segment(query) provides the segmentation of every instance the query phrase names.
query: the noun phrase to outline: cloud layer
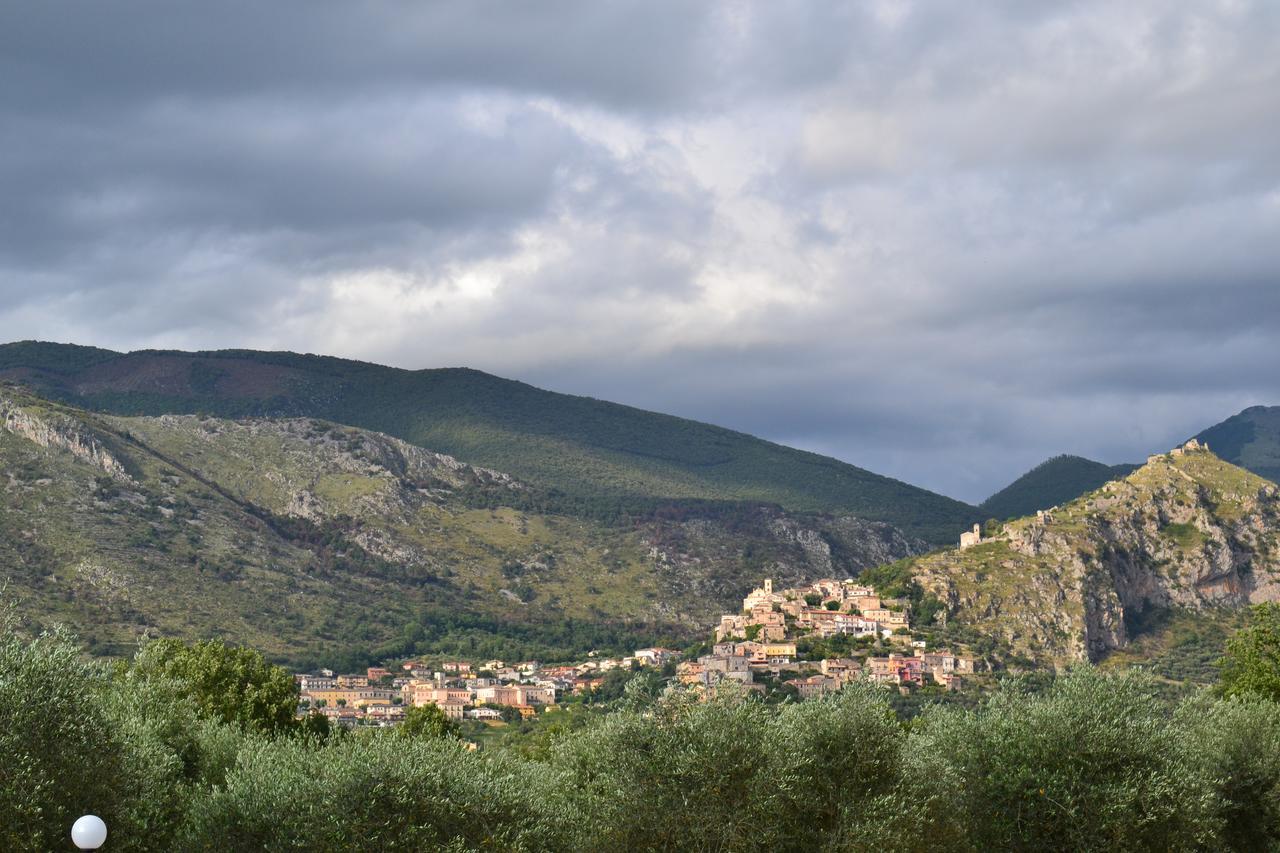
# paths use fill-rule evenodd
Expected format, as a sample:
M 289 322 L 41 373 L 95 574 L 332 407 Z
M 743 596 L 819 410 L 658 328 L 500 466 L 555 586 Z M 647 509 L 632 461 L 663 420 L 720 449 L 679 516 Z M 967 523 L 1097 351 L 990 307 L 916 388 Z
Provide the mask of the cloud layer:
M 413 367 L 469 365 L 539 384 L 704 419 L 832 455 L 966 499 L 978 500 L 1049 454 L 1072 451 L 1108 461 L 1136 460 L 1251 403 L 1280 403 L 1275 352 L 1280 304 L 1280 7 L 1268 2 L 863 3 L 479 2 L 9 4 L 0 17 L 0 339 L 70 340 L 118 348 L 251 346 L 331 353 Z

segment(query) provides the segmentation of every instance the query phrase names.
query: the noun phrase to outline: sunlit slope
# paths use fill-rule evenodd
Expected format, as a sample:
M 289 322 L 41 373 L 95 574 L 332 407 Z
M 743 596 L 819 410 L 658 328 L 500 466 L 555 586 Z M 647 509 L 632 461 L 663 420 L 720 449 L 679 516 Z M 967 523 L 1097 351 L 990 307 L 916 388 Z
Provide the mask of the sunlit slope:
M 1125 476 L 1135 469 L 1137 465 L 1106 465 L 1079 456 L 1061 455 L 1047 460 L 1026 473 L 978 506 L 989 517 L 1002 520 L 1031 514 L 1072 500 L 1087 492 L 1098 488 L 1110 480 Z
M 1007 656 L 1056 663 L 1099 658 L 1128 646 L 1132 638 L 1170 611 L 1212 613 L 1259 601 L 1280 599 L 1280 503 L 1276 485 L 1201 449 L 1158 456 L 1131 474 L 1067 503 L 1046 517 L 1028 516 L 1003 525 L 1003 532 L 972 548 L 937 552 L 910 562 L 904 569 L 932 595 L 941 600 L 953 622 L 970 626 L 997 640 Z
M 1200 433 L 1197 437 L 1201 442 L 1208 443 L 1211 449 L 1223 458 L 1275 482 L 1280 482 L 1280 406 L 1254 406 Z

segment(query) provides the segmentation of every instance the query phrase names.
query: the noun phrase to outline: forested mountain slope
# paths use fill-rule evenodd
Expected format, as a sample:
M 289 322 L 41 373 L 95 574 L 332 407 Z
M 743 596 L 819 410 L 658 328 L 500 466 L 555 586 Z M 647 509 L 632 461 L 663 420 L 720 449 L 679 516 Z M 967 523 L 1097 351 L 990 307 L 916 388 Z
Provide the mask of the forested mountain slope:
M 67 345 L 25 342 L 0 346 L 0 377 L 19 381 L 46 395 L 90 410 L 125 415 L 201 413 L 222 416 L 314 417 L 381 432 L 480 465 L 504 471 L 555 495 L 560 512 L 606 518 L 675 498 L 773 503 L 791 511 L 848 514 L 887 523 L 935 543 L 946 542 L 981 515 L 977 508 L 829 458 L 789 448 L 719 427 L 588 398 L 555 393 L 468 369 L 405 370 L 321 356 L 244 351 L 192 353 L 147 351 L 127 354 Z
M 1101 487 L 1104 483 L 1131 473 L 1138 466 L 1129 464 L 1107 465 L 1074 455 L 1060 455 L 1047 460 L 1029 471 L 982 503 L 979 508 L 990 517 L 1002 520 L 1031 514 L 1072 500 L 1087 492 Z

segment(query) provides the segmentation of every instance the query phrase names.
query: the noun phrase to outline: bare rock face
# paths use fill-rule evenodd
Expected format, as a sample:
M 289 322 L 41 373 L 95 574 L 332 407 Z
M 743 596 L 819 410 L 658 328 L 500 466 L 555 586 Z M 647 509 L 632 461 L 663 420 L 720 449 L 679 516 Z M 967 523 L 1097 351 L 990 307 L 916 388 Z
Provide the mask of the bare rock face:
M 102 470 L 109 476 L 127 482 L 131 479 L 124 465 L 103 443 L 97 436 L 80 422 L 57 414 L 36 414 L 11 399 L 0 397 L 0 428 L 21 436 L 43 447 L 67 451 L 82 461 L 87 462 Z
M 917 581 L 946 604 L 950 617 L 986 628 L 1019 653 L 1062 661 L 1093 659 L 1128 645 L 1131 625 L 1150 611 L 1173 607 L 1197 610 L 1280 600 L 1280 498 L 1274 485 L 1217 458 L 1201 446 L 1186 447 L 1174 454 L 1155 456 L 1139 470 L 1065 506 L 1008 524 L 1000 537 L 973 548 L 924 558 L 916 568 Z

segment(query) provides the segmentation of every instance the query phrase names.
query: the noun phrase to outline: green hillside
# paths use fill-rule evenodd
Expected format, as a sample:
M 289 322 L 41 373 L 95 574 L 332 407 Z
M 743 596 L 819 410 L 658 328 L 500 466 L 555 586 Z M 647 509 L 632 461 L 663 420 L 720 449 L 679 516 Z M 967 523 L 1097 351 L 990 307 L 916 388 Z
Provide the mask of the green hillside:
M 848 513 L 889 524 L 932 542 L 946 542 L 981 515 L 974 507 L 830 458 L 781 446 L 732 430 L 588 398 L 555 393 L 468 369 L 405 370 L 322 356 L 242 351 L 191 353 L 150 351 L 122 354 L 92 348 L 27 342 L 0 346 L 0 377 L 18 380 L 49 396 L 96 411 L 127 415 L 203 413 L 225 417 L 262 416 L 315 417 L 377 431 L 481 465 L 499 469 L 555 493 L 561 511 L 607 518 L 671 498 L 773 503 L 794 511 Z
M 1202 432 L 1195 438 L 1208 444 L 1212 450 L 1223 458 L 1275 482 L 1280 482 L 1280 406 L 1254 406 Z
M 537 509 L 554 502 L 536 488 L 504 473 L 472 466 L 382 434 L 309 418 L 228 420 L 201 416 L 126 417 L 85 412 L 0 382 L 0 600 L 15 600 L 32 629 L 68 622 L 100 653 L 122 653 L 141 636 L 218 637 L 253 645 L 283 661 L 349 660 L 429 649 L 477 657 L 561 659 L 599 648 L 625 650 L 669 638 L 672 643 L 702 633 L 708 620 L 766 575 L 787 579 L 845 576 L 923 548 L 888 525 L 845 516 L 788 513 L 769 505 L 677 500 L 614 523 Z
M 1136 465 L 1123 464 L 1110 466 L 1074 455 L 1059 455 L 1043 462 L 979 505 L 990 518 L 1005 519 L 1034 514 L 1036 510 L 1045 509 L 1073 500 L 1086 492 L 1096 489 L 1110 480 L 1125 476 L 1136 469 Z

